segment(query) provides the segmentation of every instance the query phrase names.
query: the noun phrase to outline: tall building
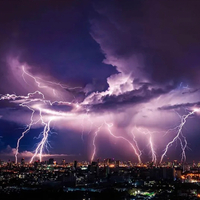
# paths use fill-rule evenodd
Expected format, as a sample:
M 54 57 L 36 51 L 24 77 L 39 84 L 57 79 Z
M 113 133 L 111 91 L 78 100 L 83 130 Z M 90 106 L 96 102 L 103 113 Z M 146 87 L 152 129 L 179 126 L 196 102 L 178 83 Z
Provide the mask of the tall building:
M 37 169 L 39 163 L 39 159 L 38 161 L 35 161 L 34 164 L 34 168 Z
M 88 171 L 93 173 L 97 175 L 98 177 L 99 173 L 99 166 L 97 162 L 92 162 L 91 165 L 88 165 Z
M 25 163 L 25 161 L 23 157 L 21 160 L 21 165 L 24 165 Z
M 65 159 L 63 159 L 61 164 L 64 165 L 66 164 Z
M 77 161 L 75 159 L 74 164 L 74 168 L 77 169 Z
M 108 177 L 110 173 L 110 170 L 109 166 L 106 166 L 106 177 Z
M 112 163 L 112 159 L 111 158 L 107 158 L 104 163 L 107 165 L 111 164 Z
M 48 163 L 49 165 L 53 165 L 54 163 L 54 158 L 50 158 Z
M 120 161 L 118 159 L 115 163 L 116 167 L 119 167 Z
M 93 166 L 99 165 L 98 164 L 98 163 L 93 161 L 91 164 Z

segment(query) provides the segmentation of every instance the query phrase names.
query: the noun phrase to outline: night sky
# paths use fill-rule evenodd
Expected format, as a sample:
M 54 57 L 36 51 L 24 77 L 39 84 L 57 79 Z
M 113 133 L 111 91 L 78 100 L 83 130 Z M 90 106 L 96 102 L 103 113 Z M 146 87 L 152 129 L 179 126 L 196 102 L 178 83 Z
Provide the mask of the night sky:
M 42 148 L 43 160 L 53 157 L 57 159 L 76 160 L 85 160 L 111 158 L 138 162 L 138 153 L 143 161 L 151 161 L 160 162 L 163 154 L 163 161 L 176 159 L 185 161 L 200 160 L 200 24 L 200 1 L 196 0 L 79 0 L 37 0 L 1 0 L 0 5 L 0 138 L 0 159 L 15 159 L 18 139 L 31 123 L 30 129 L 19 142 L 18 157 L 24 157 L 28 162 L 35 155 L 37 160 Z M 174 139 L 164 156 L 166 145 Z M 50 129 L 45 141 L 45 127 Z M 44 140 L 44 147 L 39 143 Z M 178 125 L 185 123 L 183 127 Z

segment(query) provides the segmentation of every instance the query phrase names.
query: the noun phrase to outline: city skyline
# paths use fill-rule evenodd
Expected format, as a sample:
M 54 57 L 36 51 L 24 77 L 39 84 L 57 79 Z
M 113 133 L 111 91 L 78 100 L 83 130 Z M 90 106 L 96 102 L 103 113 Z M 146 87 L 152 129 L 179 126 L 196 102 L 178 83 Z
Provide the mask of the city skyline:
M 0 30 L 0 54 L 0 157 L 7 158 L 13 157 L 16 162 L 23 157 L 31 162 L 49 157 L 65 158 L 75 160 L 87 160 L 92 161 L 98 158 L 116 158 L 120 160 L 130 160 L 137 163 L 149 161 L 156 163 L 176 159 L 184 162 L 199 161 L 200 121 L 200 92 L 199 87 L 200 61 L 199 57 L 200 43 L 199 29 L 200 17 L 199 10 L 200 2 L 183 0 L 171 1 L 119 1 L 57 1 L 26 2 L 22 1 L 13 3 L 5 1 L 0 2 Z

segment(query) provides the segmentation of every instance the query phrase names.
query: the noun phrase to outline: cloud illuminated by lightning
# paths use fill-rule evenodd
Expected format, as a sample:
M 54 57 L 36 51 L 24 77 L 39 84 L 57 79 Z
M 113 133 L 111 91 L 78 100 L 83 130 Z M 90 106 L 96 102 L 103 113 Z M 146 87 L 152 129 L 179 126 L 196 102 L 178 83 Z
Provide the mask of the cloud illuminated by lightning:
M 78 103 L 77 101 L 53 101 L 46 98 L 45 91 L 49 89 L 51 90 L 53 95 L 57 96 L 57 87 L 68 90 L 76 89 L 80 87 L 71 88 L 66 85 L 50 81 L 46 81 L 42 78 L 33 76 L 23 65 L 22 67 L 22 76 L 24 81 L 28 84 L 30 79 L 33 80 L 37 87 L 37 91 L 24 95 L 8 94 L 0 96 L 0 100 L 8 100 L 9 102 L 16 103 L 21 107 L 30 110 L 31 114 L 29 124 L 27 124 L 26 128 L 18 139 L 17 142 L 15 154 L 15 161 L 17 164 L 17 159 L 20 147 L 20 142 L 23 138 L 31 129 L 35 125 L 39 124 L 43 126 L 43 130 L 39 137 L 41 140 L 37 145 L 33 155 L 32 156 L 30 162 L 34 161 L 37 156 L 41 162 L 49 143 L 48 141 L 48 137 L 51 132 L 51 123 L 56 121 L 63 120 L 67 121 L 72 120 L 81 119 L 81 125 L 78 129 L 82 129 L 81 135 L 82 139 L 86 129 L 89 129 L 88 133 L 94 131 L 93 140 L 92 139 L 93 151 L 91 157 L 91 161 L 93 161 L 96 155 L 97 137 L 100 131 L 108 133 L 113 138 L 127 142 L 130 146 L 137 158 L 139 163 L 142 163 L 141 159 L 142 153 L 132 130 L 132 139 L 128 139 L 129 135 L 125 135 L 125 129 L 123 135 L 114 134 L 112 128 L 115 127 L 114 123 L 108 123 L 109 120 L 106 118 L 102 120 L 103 116 L 98 118 L 90 112 L 90 106 L 95 104 L 102 103 L 101 98 L 111 95 L 120 95 L 134 89 L 133 81 L 129 76 L 122 74 L 114 76 L 109 79 L 109 86 L 108 90 L 101 92 L 94 92 L 84 99 L 82 103 Z M 172 129 L 169 130 L 166 134 L 171 131 L 177 131 L 177 133 L 173 140 L 167 144 L 159 162 L 162 162 L 170 147 L 175 141 L 179 141 L 182 151 L 182 160 L 186 160 L 186 155 L 185 151 L 187 146 L 187 142 L 186 137 L 182 134 L 182 129 L 185 124 L 188 117 L 199 110 L 198 108 L 194 108 L 188 115 L 180 116 L 181 120 L 181 124 Z M 149 146 L 151 153 L 152 162 L 157 163 L 157 154 L 155 148 L 155 137 L 153 137 L 154 132 L 150 132 L 147 128 L 143 128 L 139 127 L 137 131 L 147 136 Z M 64 106 L 69 107 L 70 111 L 56 110 L 60 106 Z M 155 101 L 157 102 L 162 100 L 160 95 Z M 170 93 L 170 98 L 173 98 L 174 91 Z M 86 121 L 90 123 L 90 127 L 86 127 Z M 119 82 L 115 86 L 115 78 Z M 94 127 L 98 127 L 95 131 Z M 106 131 L 102 129 L 105 127 Z M 146 110 L 150 113 L 149 109 Z

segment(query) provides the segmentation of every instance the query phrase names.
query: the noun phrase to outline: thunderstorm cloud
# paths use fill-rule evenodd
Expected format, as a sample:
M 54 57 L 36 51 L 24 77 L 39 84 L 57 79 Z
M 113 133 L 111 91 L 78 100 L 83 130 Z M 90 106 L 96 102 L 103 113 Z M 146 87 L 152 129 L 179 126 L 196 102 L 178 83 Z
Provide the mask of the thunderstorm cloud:
M 0 122 L 2 129 L 2 154 L 16 154 L 16 143 L 22 132 L 33 122 L 30 132 L 26 134 L 19 149 L 19 156 L 26 157 L 32 157 L 37 151 L 35 147 L 41 140 L 43 127 L 48 126 L 48 120 L 52 121 L 50 126 L 53 133 L 50 137 L 48 142 L 53 146 L 50 150 L 50 155 L 78 155 L 81 151 L 85 160 L 92 156 L 94 135 L 99 130 L 98 156 L 125 156 L 114 147 L 113 143 L 122 141 L 113 136 L 125 137 L 122 143 L 123 148 L 127 150 L 127 158 L 137 157 L 133 151 L 123 143 L 127 140 L 134 144 L 138 140 L 138 146 L 143 149 L 145 159 L 149 159 L 148 149 L 149 130 L 152 134 L 152 139 L 155 143 L 156 157 L 161 157 L 163 150 L 174 134 L 164 134 L 169 130 L 180 124 L 180 116 L 187 114 L 200 106 L 199 100 L 200 94 L 199 86 L 200 64 L 200 38 L 199 31 L 200 15 L 199 10 L 200 2 L 183 0 L 169 1 L 146 0 L 126 1 L 92 1 L 88 0 L 78 1 L 48 1 L 39 2 L 22 0 L 11 5 L 6 1 L 1 1 L 0 6 L 0 67 Z M 188 145 L 196 142 L 193 137 L 198 138 L 199 129 L 196 125 L 200 115 L 196 112 L 194 121 L 188 120 L 188 126 L 191 130 L 182 130 L 189 141 Z M 102 144 L 107 144 L 106 136 L 110 139 L 105 149 L 101 151 Z M 177 151 L 174 156 L 181 155 Z M 106 151 L 111 153 L 106 155 Z

